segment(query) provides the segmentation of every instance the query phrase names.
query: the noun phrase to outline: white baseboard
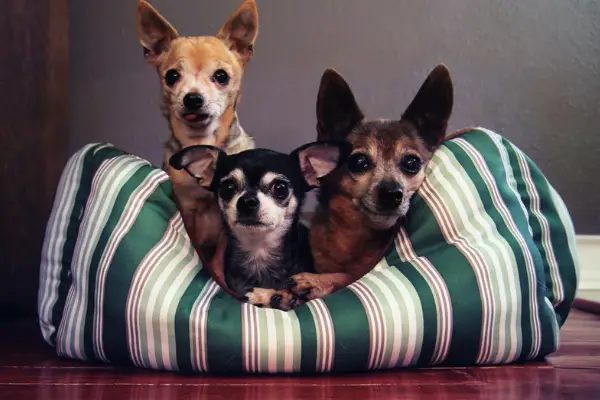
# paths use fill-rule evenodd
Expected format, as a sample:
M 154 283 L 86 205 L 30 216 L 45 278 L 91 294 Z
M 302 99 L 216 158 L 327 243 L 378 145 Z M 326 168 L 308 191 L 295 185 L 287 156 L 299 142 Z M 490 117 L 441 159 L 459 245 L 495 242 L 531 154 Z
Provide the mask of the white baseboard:
M 600 290 L 600 235 L 577 235 L 576 239 L 580 263 L 580 275 L 579 290 Z

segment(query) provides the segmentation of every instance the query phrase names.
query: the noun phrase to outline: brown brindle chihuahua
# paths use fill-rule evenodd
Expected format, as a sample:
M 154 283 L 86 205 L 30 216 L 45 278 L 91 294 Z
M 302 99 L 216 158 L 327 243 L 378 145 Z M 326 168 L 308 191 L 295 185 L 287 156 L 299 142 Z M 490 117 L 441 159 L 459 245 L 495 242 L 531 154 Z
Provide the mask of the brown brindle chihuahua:
M 222 27 L 216 36 L 183 37 L 147 2 L 140 0 L 137 7 L 137 27 L 139 39 L 148 63 L 157 69 L 161 81 L 162 95 L 161 109 L 169 123 L 171 135 L 165 145 L 163 165 L 173 184 L 174 196 L 182 215 L 186 229 L 197 249 L 206 255 L 210 253 L 222 230 L 222 223 L 218 206 L 212 194 L 197 184 L 196 180 L 184 171 L 176 170 L 169 165 L 169 159 L 175 152 L 192 145 L 211 145 L 223 149 L 228 155 L 254 148 L 254 140 L 244 132 L 237 117 L 236 108 L 240 98 L 242 81 L 247 63 L 252 59 L 259 26 L 257 8 L 254 0 L 246 0 Z
M 321 182 L 318 206 L 311 223 L 310 244 L 317 274 L 303 273 L 293 276 L 288 283 L 289 291 L 271 291 L 255 288 L 254 304 L 287 310 L 308 300 L 320 298 L 347 286 L 370 271 L 388 251 L 409 208 L 410 199 L 423 182 L 427 165 L 436 150 L 444 140 L 453 104 L 453 87 L 448 68 L 439 64 L 429 75 L 400 120 L 384 120 L 366 121 L 349 86 L 339 74 L 331 69 L 325 71 L 321 81 L 317 102 L 318 140 L 345 140 L 354 146 L 347 160 Z

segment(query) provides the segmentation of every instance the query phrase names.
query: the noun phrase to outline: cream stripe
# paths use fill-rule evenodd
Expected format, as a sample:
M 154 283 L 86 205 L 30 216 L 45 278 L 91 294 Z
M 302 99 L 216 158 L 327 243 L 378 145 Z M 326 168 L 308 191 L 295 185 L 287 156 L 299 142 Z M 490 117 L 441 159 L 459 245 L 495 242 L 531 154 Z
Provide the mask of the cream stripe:
M 74 211 L 74 204 L 81 182 L 81 176 L 85 159 L 89 150 L 98 144 L 90 144 L 85 146 L 70 158 L 63 171 L 57 189 L 51 213 L 46 228 L 41 260 L 39 284 L 38 304 L 39 322 L 43 337 L 49 344 L 53 344 L 50 339 L 58 327 L 53 325 L 52 310 L 59 296 L 58 291 L 61 281 L 62 261 L 63 257 L 62 250 L 67 238 L 67 230 Z
M 244 303 L 241 305 L 242 327 L 242 356 L 244 373 L 245 372 L 249 373 L 252 372 L 250 366 L 251 361 L 250 352 L 252 337 L 249 317 L 247 308 L 248 308 L 250 304 Z
M 402 295 L 399 299 L 394 297 L 397 306 L 393 309 L 398 313 L 400 309 L 400 304 L 398 304 L 401 298 L 407 310 L 407 319 L 408 335 L 407 350 L 405 355 L 405 359 L 402 363 L 403 366 L 408 366 L 416 363 L 420 354 L 423 341 L 423 314 L 417 314 L 417 308 L 423 309 L 416 289 L 408 279 L 397 269 L 383 271 L 383 276 L 388 277 L 390 283 L 394 283 L 395 287 L 397 287 Z M 403 339 L 397 335 L 400 331 L 395 331 L 397 336 L 394 338 L 398 341 Z M 390 367 L 397 365 L 396 361 L 394 364 L 390 363 Z M 419 302 L 415 304 L 415 298 Z M 417 347 L 417 341 L 421 343 Z M 389 285 L 388 290 L 392 293 Z M 409 287 L 412 291 L 412 294 L 409 290 Z
M 123 238 L 131 228 L 149 196 L 153 193 L 160 184 L 169 178 L 163 171 L 157 170 L 153 170 L 145 179 L 135 191 L 131 195 L 115 228 L 106 244 L 105 249 L 99 262 L 95 288 L 96 301 L 94 307 L 94 330 L 95 334 L 94 347 L 96 357 L 103 361 L 108 361 L 105 354 L 102 334 L 104 325 L 103 321 L 105 286 L 107 275 L 116 250 Z
M 252 317 L 255 330 L 255 339 L 253 343 L 254 345 L 254 355 L 255 365 L 254 372 L 261 373 L 261 355 L 259 351 L 260 343 L 260 339 L 262 331 L 257 314 L 259 309 L 256 307 L 252 307 L 251 312 Z
M 90 194 L 86 203 L 85 208 L 87 211 L 84 215 L 80 225 L 73 253 L 73 258 L 71 262 L 71 274 L 77 274 L 77 270 L 81 268 L 79 259 L 81 258 L 82 248 L 88 244 L 87 240 L 82 240 L 82 236 L 87 235 L 88 231 L 87 225 L 90 224 L 89 219 L 90 208 L 94 203 L 93 195 L 96 193 L 100 178 L 103 176 L 106 169 L 112 166 L 118 160 L 114 158 L 105 161 L 100 165 L 93 178 L 90 190 Z M 73 309 L 75 306 L 75 298 L 77 294 L 72 284 L 68 291 L 63 312 L 63 319 L 59 328 L 57 336 L 57 353 L 61 356 L 65 356 L 74 358 L 73 339 L 74 319 Z M 73 276 L 71 282 L 75 282 Z
M 501 345 L 498 351 L 497 359 L 493 362 L 499 363 L 516 360 L 519 356 L 518 348 L 522 341 L 522 337 L 520 337 L 517 344 L 517 330 L 520 330 L 521 324 L 521 320 L 517 318 L 517 314 L 514 310 L 520 310 L 521 305 L 516 296 L 517 294 L 515 287 L 514 296 L 511 292 L 512 305 L 511 322 L 511 346 L 509 353 L 506 357 L 502 357 L 505 350 L 504 346 L 505 341 L 500 342 Z M 512 166 L 510 163 L 508 152 L 502 143 L 501 137 L 493 132 L 481 129 L 487 133 L 494 143 L 501 157 L 506 174 L 508 186 L 516 197 L 521 200 Z M 530 238 L 533 236 L 533 231 L 529 223 L 529 213 L 525 206 L 523 201 L 517 202 L 527 219 L 527 226 Z M 509 279 L 518 275 L 518 269 L 516 268 L 512 271 L 508 272 L 508 282 L 514 284 L 514 279 Z M 513 285 L 510 286 L 512 292 Z
M 148 367 L 155 368 L 161 368 L 164 364 L 164 360 L 159 360 L 157 356 L 163 354 L 157 351 L 156 344 L 167 344 L 162 342 L 162 338 L 161 331 L 155 331 L 155 318 L 157 314 L 155 307 L 160 305 L 161 296 L 164 286 L 155 284 L 149 287 L 149 295 L 147 303 L 144 306 L 145 315 L 144 322 L 146 330 L 146 345 L 148 353 L 149 364 Z M 175 266 L 180 265 L 183 260 L 188 256 L 189 250 L 186 246 L 182 246 L 180 251 L 176 254 L 170 262 L 170 264 Z M 158 272 L 156 282 L 169 282 L 171 275 L 176 272 L 168 268 Z
M 384 349 L 388 349 L 388 341 L 391 341 L 391 348 L 385 358 L 381 357 L 377 364 L 377 368 L 383 368 L 386 357 L 389 361 L 385 367 L 390 368 L 396 367 L 399 361 L 400 353 L 402 349 L 403 339 L 408 338 L 405 358 L 402 362 L 402 365 L 407 365 L 406 360 L 412 361 L 412 357 L 415 352 L 414 350 L 417 338 L 417 332 L 412 322 L 416 320 L 415 305 L 410 295 L 406 290 L 402 281 L 396 277 L 390 269 L 375 273 L 367 274 L 364 279 L 377 287 L 383 295 L 384 299 L 376 297 L 380 301 L 385 300 L 389 307 L 389 313 L 385 313 L 384 324 Z M 402 306 L 406 307 L 406 313 L 405 317 L 408 336 L 404 336 L 402 317 L 400 314 Z M 388 285 L 394 285 L 394 290 L 398 293 L 393 293 Z
M 537 302 L 537 277 L 531 253 L 525 242 L 505 204 L 503 203 L 502 199 L 492 175 L 482 157 L 471 144 L 462 139 L 456 139 L 456 143 L 460 145 L 474 161 L 492 194 L 496 208 L 501 212 L 505 221 L 520 245 L 524 254 L 527 269 L 529 273 L 529 279 L 530 299 L 531 305 L 530 312 L 533 336 L 533 341 L 531 351 L 528 357 L 530 359 L 535 358 L 539 352 L 541 345 L 541 329 L 539 315 L 539 306 Z
M 361 281 L 357 281 L 348 287 L 348 288 L 354 292 L 361 302 L 366 312 L 369 321 L 370 337 L 370 349 L 368 363 L 368 369 L 374 369 L 377 367 L 378 363 L 385 339 L 385 333 L 381 327 L 383 316 L 383 314 L 376 304 L 372 294 Z
M 127 317 L 128 344 L 133 363 L 140 368 L 144 365 L 142 351 L 143 345 L 141 335 L 142 306 L 141 302 L 143 290 L 154 269 L 158 267 L 158 261 L 172 250 L 178 238 L 178 233 L 183 227 L 183 222 L 179 214 L 175 214 L 169 221 L 165 232 L 159 242 L 149 251 L 136 269 L 131 283 L 126 305 Z
M 264 334 L 266 338 L 267 348 L 268 348 L 267 359 L 266 372 L 273 373 L 277 372 L 278 345 L 276 341 L 277 335 L 277 326 L 275 322 L 274 309 L 262 309 L 259 311 L 257 310 L 257 317 L 261 318 L 258 314 L 261 310 L 264 315 L 267 328 Z M 263 372 L 265 366 L 261 366 L 261 372 Z
M 443 278 L 438 271 L 428 259 L 424 257 L 418 257 L 412 246 L 412 244 L 405 229 L 402 228 L 399 234 L 399 239 L 396 243 L 398 253 L 403 257 L 405 262 L 411 262 L 425 280 L 432 291 L 437 314 L 438 322 L 436 340 L 436 347 L 430 361 L 431 365 L 435 365 L 444 361 L 448 354 L 452 337 L 453 316 L 451 298 L 448 288 Z
M 102 204 L 98 208 L 101 223 L 96 219 L 92 228 L 94 230 L 92 242 L 88 247 L 84 249 L 84 258 L 85 278 L 79 279 L 74 276 L 73 280 L 79 282 L 85 281 L 79 300 L 77 321 L 75 327 L 75 334 L 74 345 L 76 350 L 83 354 L 83 340 L 85 325 L 85 316 L 90 305 L 87 302 L 89 278 L 89 273 L 93 254 L 101 234 L 109 217 L 122 186 L 137 170 L 148 163 L 140 160 L 133 160 L 126 156 L 119 156 L 123 161 L 121 169 L 119 164 L 115 163 L 115 170 L 111 171 L 107 170 L 107 175 L 104 182 L 104 190 L 99 190 L 98 194 L 102 195 L 106 190 L 110 190 L 108 197 L 103 196 L 95 201 Z M 110 180 L 109 174 L 113 173 L 117 176 Z M 95 215 L 94 211 L 90 211 L 90 215 Z M 94 192 L 92 199 L 97 198 Z M 91 312 L 93 312 L 93 304 L 92 307 Z
M 317 370 L 320 372 L 328 372 L 332 370 L 334 362 L 334 339 L 333 322 L 330 313 L 322 299 L 317 299 L 307 303 L 314 317 L 318 339 Z
M 481 255 L 474 251 L 471 247 L 459 233 L 451 220 L 450 213 L 446 208 L 442 201 L 429 185 L 429 181 L 425 181 L 422 185 L 420 191 L 423 198 L 428 204 L 438 222 L 447 242 L 451 245 L 453 245 L 466 257 L 473 269 L 480 287 L 480 296 L 482 300 L 482 339 L 479 354 L 476 362 L 480 364 L 488 361 L 482 358 L 489 352 L 488 347 L 491 346 L 489 339 L 492 335 L 492 317 L 495 308 L 492 297 L 490 278 Z
M 496 340 L 492 341 L 486 346 L 487 350 L 481 358 L 487 362 L 499 363 L 515 359 L 518 355 L 521 342 L 520 317 L 520 292 L 518 288 L 518 269 L 512 252 L 503 238 L 497 232 L 496 225 L 487 214 L 472 212 L 467 215 L 463 214 L 459 221 L 466 222 L 465 226 L 470 232 L 471 237 L 480 237 L 483 232 L 488 239 L 478 241 L 477 246 L 483 253 L 487 254 L 485 263 L 489 265 L 497 277 L 493 282 L 497 283 L 496 289 L 500 293 L 506 293 L 504 278 L 507 278 L 511 303 L 509 309 L 507 299 L 503 296 L 495 296 L 491 298 L 497 300 L 500 307 L 499 318 L 495 327 L 497 331 Z M 473 192 L 465 184 L 465 178 L 459 175 L 456 170 L 449 171 L 456 181 L 451 183 L 447 180 L 441 179 L 446 191 L 452 191 L 456 182 L 464 188 L 460 191 L 466 194 Z M 468 203 L 473 210 L 481 209 L 482 204 L 470 196 L 466 196 Z M 472 215 L 481 227 L 475 227 L 467 223 L 471 221 Z M 494 356 L 493 345 L 497 340 L 498 346 L 495 353 L 495 359 L 489 359 Z M 507 355 L 506 340 L 501 339 L 510 339 L 511 345 Z M 506 319 L 508 309 L 510 312 L 511 320 L 509 324 Z M 445 155 L 445 162 L 451 162 L 449 156 Z M 460 207 L 457 211 L 462 214 L 464 207 Z M 516 266 L 510 270 L 506 268 L 510 265 Z M 507 330 L 510 336 L 504 335 Z M 499 253 L 502 259 L 497 259 Z M 458 201 L 455 197 L 454 204 Z M 491 246 L 493 242 L 497 245 Z M 495 242 L 493 238 L 498 238 Z
M 564 300 L 564 287 L 560 278 L 560 271 L 550 236 L 550 227 L 547 219 L 541 210 L 541 200 L 538 192 L 533 180 L 529 166 L 523 155 L 519 150 L 512 146 L 513 150 L 517 155 L 519 162 L 527 188 L 527 190 L 531 198 L 532 206 L 531 204 L 532 212 L 538 219 L 541 225 L 542 243 L 550 269 L 550 273 L 552 277 L 553 286 L 554 304 L 555 307 L 561 304 Z
M 284 333 L 284 370 L 283 372 L 289 373 L 294 372 L 294 348 L 297 343 L 296 342 L 301 340 L 301 336 L 294 336 L 294 332 L 293 325 L 298 323 L 297 317 L 295 313 L 289 313 L 279 312 L 282 319 L 282 326 Z
M 138 366 L 144 366 L 143 353 L 142 349 L 146 346 L 142 341 L 142 326 L 143 312 L 145 305 L 141 304 L 143 292 L 149 278 L 157 267 L 159 267 L 159 261 L 174 248 L 178 237 L 178 232 L 183 226 L 182 220 L 177 213 L 169 222 L 166 232 L 161 240 L 146 256 L 137 269 L 131 284 L 127 302 L 128 320 L 130 335 L 130 352 L 133 356 L 134 363 Z
M 314 321 L 316 334 L 316 364 L 315 368 L 316 372 L 322 372 L 323 370 L 324 347 L 323 338 L 323 333 L 320 328 L 322 325 L 320 321 L 320 316 L 319 312 L 314 304 L 317 300 L 306 303 L 306 307 L 307 306 L 311 312 Z
M 469 234 L 464 237 L 474 249 L 478 249 L 484 257 L 490 273 L 494 274 L 496 279 L 492 281 L 496 283 L 495 288 L 500 293 L 510 292 L 510 298 L 494 296 L 500 308 L 496 328 L 498 332 L 498 348 L 493 363 L 500 363 L 507 359 L 514 360 L 518 355 L 518 346 L 520 342 L 520 322 L 517 318 L 520 307 L 520 291 L 517 287 L 518 270 L 513 254 L 505 241 L 501 239 L 494 222 L 488 215 L 475 211 L 482 209 L 481 202 L 473 196 L 468 195 L 475 189 L 469 187 L 465 178 L 459 174 L 456 169 L 447 168 L 446 174 L 436 174 L 437 186 L 441 187 L 450 198 L 450 204 L 459 204 L 463 198 L 468 203 L 456 208 L 458 220 L 453 224 L 462 226 L 462 230 Z M 442 164 L 449 165 L 454 162 L 447 154 L 441 153 L 440 158 Z M 493 347 L 489 346 L 489 353 L 484 355 L 485 360 L 492 356 Z M 459 197 L 455 190 L 457 184 L 463 197 Z M 509 339 L 511 346 L 507 351 L 506 341 L 501 338 Z M 454 178 L 453 182 L 447 179 L 448 174 Z M 504 335 L 505 330 L 510 332 L 508 338 Z M 509 314 L 511 318 L 509 322 L 506 318 Z M 512 301 L 509 307 L 508 300 Z
M 373 285 L 383 294 L 389 309 L 389 313 L 385 312 L 385 308 L 380 304 L 380 309 L 384 318 L 381 319 L 382 328 L 384 333 L 383 342 L 381 348 L 379 360 L 377 362 L 378 368 L 382 368 L 387 358 L 389 365 L 391 359 L 398 358 L 402 342 L 394 339 L 399 338 L 402 327 L 402 323 L 399 315 L 400 305 L 387 285 L 379 278 L 385 276 L 389 282 L 393 282 L 397 285 L 403 282 L 398 283 L 393 274 L 385 274 L 385 272 L 390 272 L 390 267 L 385 257 L 383 257 L 373 270 L 362 279 L 362 283 Z M 383 300 L 373 293 L 375 300 L 379 302 Z M 410 305 L 406 305 L 409 312 L 410 310 Z M 388 351 L 390 345 L 392 346 Z
M 243 368 L 244 372 L 251 372 L 249 366 L 249 344 L 251 339 L 250 336 L 249 322 L 247 312 L 248 303 L 243 303 L 241 306 L 241 310 L 242 326 L 241 324 L 242 332 L 242 356 Z
M 189 245 L 184 247 L 187 251 L 187 257 L 192 254 L 190 261 L 182 267 L 177 276 L 173 279 L 169 279 L 169 286 L 167 291 L 160 299 L 157 305 L 160 305 L 159 312 L 159 332 L 161 345 L 163 364 L 163 368 L 170 370 L 176 369 L 178 367 L 172 362 L 176 362 L 176 351 L 174 322 L 176 310 L 172 307 L 179 303 L 185 291 L 199 270 L 200 259 L 195 250 Z
M 252 332 L 251 321 L 250 321 L 248 308 L 250 305 L 246 303 L 241 304 L 242 324 L 242 342 L 243 364 L 245 372 L 252 372 L 251 363 L 252 359 L 251 356 L 252 336 Z
M 90 264 L 92 255 L 119 191 L 121 182 L 127 179 L 138 168 L 145 164 L 143 161 L 133 160 L 125 156 L 119 156 L 104 162 L 101 166 L 93 179 L 91 192 L 86 209 L 90 210 L 81 224 L 77 243 L 72 262 L 72 281 L 80 283 L 79 287 L 75 285 L 71 286 L 69 296 L 70 302 L 67 315 L 66 332 L 64 342 L 67 346 L 65 355 L 74 358 L 86 360 L 88 355 L 84 354 L 83 341 L 84 318 L 86 314 Z M 100 192 L 103 196 L 96 196 Z M 104 175 L 114 175 L 109 177 Z
M 212 299 L 219 291 L 220 287 L 210 278 L 206 283 L 202 291 L 192 307 L 190 314 L 190 324 L 192 360 L 191 360 L 194 370 L 201 372 L 208 372 L 207 349 L 207 333 L 208 313 Z

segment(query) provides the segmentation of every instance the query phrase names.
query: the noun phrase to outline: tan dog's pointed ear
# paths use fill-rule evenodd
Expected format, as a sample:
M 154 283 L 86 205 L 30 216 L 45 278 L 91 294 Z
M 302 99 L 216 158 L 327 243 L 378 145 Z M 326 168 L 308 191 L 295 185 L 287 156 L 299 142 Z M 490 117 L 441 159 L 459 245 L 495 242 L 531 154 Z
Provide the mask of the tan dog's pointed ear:
M 212 191 L 218 161 L 220 157 L 226 157 L 222 150 L 216 147 L 207 145 L 195 145 L 184 148 L 177 153 L 171 156 L 169 163 L 172 167 L 178 170 L 185 169 L 190 175 L 198 180 L 199 185 Z
M 245 0 L 244 2 L 235 13 L 233 13 L 229 19 L 220 30 L 217 35 L 230 49 L 238 54 L 243 64 L 251 60 L 254 54 L 254 44 L 257 38 L 259 29 L 258 10 L 254 0 Z
M 428 76 L 420 88 L 415 97 L 402 116 L 402 120 L 407 120 L 413 123 L 417 129 L 418 134 L 433 148 L 438 147 L 445 137 L 448 121 L 451 115 L 453 106 L 453 86 L 449 70 L 445 65 L 439 64 Z
M 168 21 L 161 16 L 160 13 L 144 0 L 139 0 L 137 7 L 136 23 L 138 35 L 140 42 L 144 50 L 144 55 L 151 65 L 158 66 L 160 57 L 170 46 L 172 41 L 179 37 L 179 33 L 170 25 Z
M 346 142 L 338 142 L 324 141 L 310 143 L 300 147 L 292 152 L 297 158 L 301 173 L 304 178 L 309 190 L 320 186 L 320 179 L 326 176 L 336 169 L 339 164 L 346 158 L 351 151 L 351 145 Z
M 318 140 L 343 140 L 358 123 L 363 120 L 364 116 L 357 103 L 350 87 L 341 75 L 333 69 L 327 69 L 322 76 L 319 89 L 317 101 L 317 124 Z

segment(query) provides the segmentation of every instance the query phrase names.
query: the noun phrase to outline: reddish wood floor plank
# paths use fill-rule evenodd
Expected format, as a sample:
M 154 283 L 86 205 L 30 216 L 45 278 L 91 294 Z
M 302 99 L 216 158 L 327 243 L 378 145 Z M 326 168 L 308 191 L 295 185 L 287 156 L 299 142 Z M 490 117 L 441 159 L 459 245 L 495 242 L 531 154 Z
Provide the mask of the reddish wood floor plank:
M 8 324 L 0 327 L 0 399 L 91 399 L 109 398 L 113 400 L 128 399 L 213 399 L 260 400 L 274 398 L 279 400 L 288 398 L 313 400 L 319 398 L 362 400 L 371 398 L 400 399 L 444 398 L 449 399 L 474 398 L 499 399 L 600 399 L 600 317 L 574 310 L 562 331 L 561 349 L 547 361 L 515 366 L 443 368 L 337 375 L 322 375 L 306 377 L 256 376 L 223 377 L 207 376 L 191 376 L 57 359 L 53 349 L 41 342 L 36 324 L 29 321 Z

